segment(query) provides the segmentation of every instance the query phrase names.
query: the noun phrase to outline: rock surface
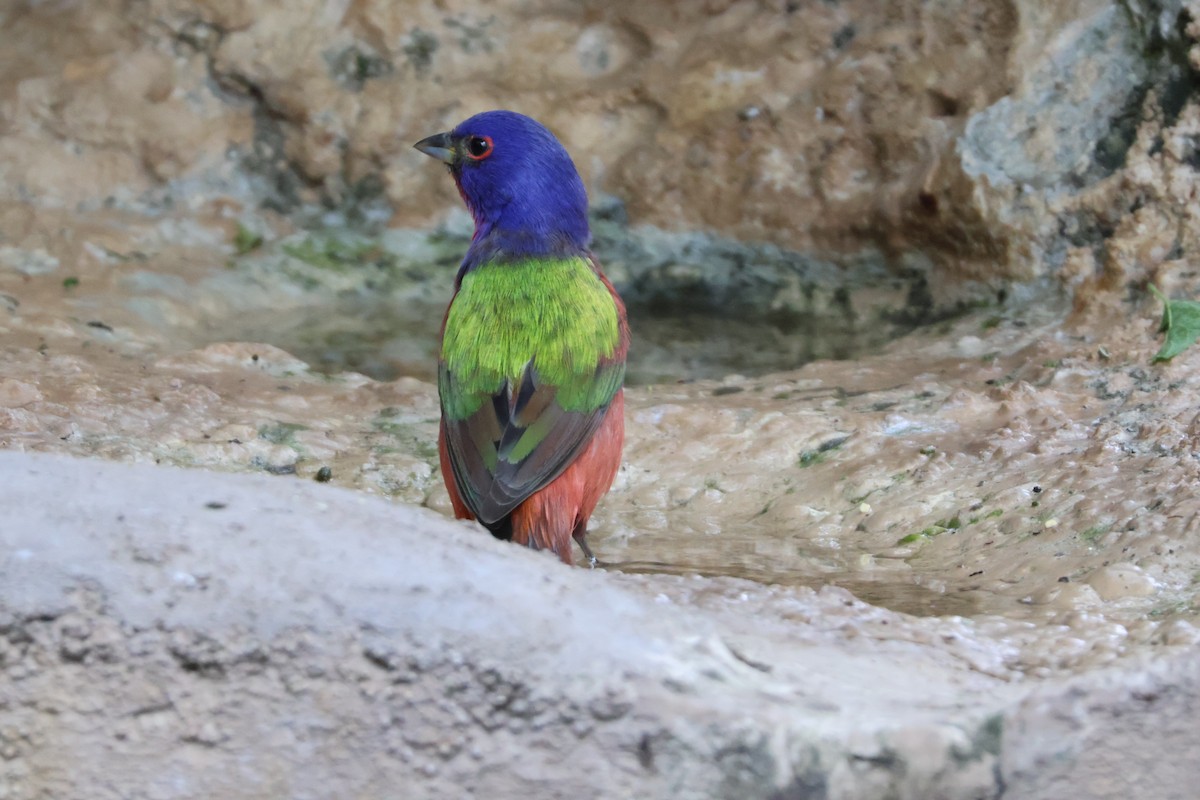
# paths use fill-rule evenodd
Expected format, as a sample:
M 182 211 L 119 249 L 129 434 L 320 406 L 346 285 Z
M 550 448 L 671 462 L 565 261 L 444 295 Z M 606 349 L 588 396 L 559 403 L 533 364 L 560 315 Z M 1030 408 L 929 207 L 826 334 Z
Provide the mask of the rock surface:
M 7 798 L 222 798 L 388 796 L 402 787 L 406 797 L 680 798 L 1059 797 L 1087 787 L 1088 797 L 1173 796 L 1200 777 L 1192 752 L 1200 679 L 1194 648 L 1165 654 L 1142 672 L 1103 670 L 1083 678 L 1025 681 L 993 673 L 988 653 L 1005 642 L 957 618 L 913 618 L 868 607 L 841 591 L 778 590 L 745 582 L 627 577 L 549 567 L 549 558 L 493 541 L 486 534 L 424 512 L 314 483 L 0 452 L 0 507 L 4 508 L 0 617 L 0 796 Z
M 288 304 L 294 283 L 248 283 L 224 267 L 197 225 L 183 272 L 158 272 L 172 260 L 109 264 L 107 279 L 65 288 L 59 273 L 1 273 L 0 439 L 3 455 L 0 599 L 6 680 L 0 698 L 13 755 L 0 774 L 12 797 L 79 797 L 83 780 L 118 797 L 323 796 L 410 780 L 433 798 L 465 785 L 482 795 L 725 797 L 826 797 L 1049 797 L 1098 774 L 1114 777 L 1085 796 L 1121 797 L 1131 781 L 1167 797 L 1194 778 L 1194 761 L 1181 755 L 1195 738 L 1197 542 L 1194 387 L 1200 350 L 1188 350 L 1170 365 L 1150 367 L 1156 316 L 1062 333 L 1060 309 L 971 316 L 852 362 L 817 361 L 796 372 L 630 389 L 626 463 L 590 537 L 607 570 L 578 572 L 366 492 L 447 512 L 435 455 L 435 387 L 415 378 L 382 383 L 352 372 L 326 376 L 270 344 L 228 342 L 188 347 L 190 319 L 213 295 L 203 286 L 242 286 L 247 310 Z M 44 461 L 41 452 L 144 463 L 133 473 L 102 461 Z M 630 709 L 608 721 L 590 709 L 612 693 Z M 239 475 L 165 472 L 165 465 L 208 466 Z M 324 467 L 354 495 L 308 481 Z M 699 574 L 754 577 L 766 586 Z M 122 781 L 150 774 L 153 786 Z
M 951 298 L 967 289 L 1060 276 L 1086 290 L 1107 290 L 1156 271 L 1178 272 L 1179 252 L 1194 248 L 1195 145 L 1200 115 L 1190 97 L 1196 81 L 1198 6 L 1184 0 L 1137 3 L 1079 0 L 1049 6 L 1036 0 L 878 3 L 871 0 L 819 3 L 690 0 L 674 4 L 521 2 L 473 3 L 297 2 L 286 8 L 257 3 L 100 0 L 96 3 L 24 5 L 0 17 L 9 46 L 0 58 L 5 136 L 0 142 L 0 199 L 71 208 L 190 206 L 248 212 L 260 204 L 310 222 L 323 212 L 367 223 L 425 224 L 458 204 L 451 186 L 407 145 L 487 107 L 510 106 L 548 121 L 575 154 L 593 194 L 618 197 L 637 223 L 769 242 L 833 260 L 866 259 L 895 273 L 925 275 L 936 298 Z
M 1145 285 L 1182 297 L 1200 294 L 1196 219 L 1200 5 L 1186 0 L 770 3 L 730 0 L 648 3 L 258 3 L 103 0 L 0 8 L 0 450 L 0 521 L 0 798 L 378 797 L 412 785 L 411 797 L 1061 798 L 1191 797 L 1196 781 L 1200 561 L 1198 349 L 1153 365 L 1159 309 Z M 413 140 L 497 104 L 546 119 L 576 156 L 594 198 L 596 246 L 636 314 L 627 460 L 590 533 L 605 570 L 575 572 L 419 510 L 449 511 L 433 448 L 436 417 L 432 340 L 468 230 L 446 175 L 408 148 Z

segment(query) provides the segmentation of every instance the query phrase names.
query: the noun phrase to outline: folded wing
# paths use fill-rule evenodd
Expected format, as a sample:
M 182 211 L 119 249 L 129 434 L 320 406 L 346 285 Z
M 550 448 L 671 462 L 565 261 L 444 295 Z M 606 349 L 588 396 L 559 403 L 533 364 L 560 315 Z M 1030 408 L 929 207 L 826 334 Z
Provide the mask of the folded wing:
M 532 360 L 515 385 L 507 379 L 493 392 L 477 392 L 478 408 L 462 419 L 445 419 L 446 442 L 455 481 L 465 504 L 483 524 L 498 523 L 528 497 L 550 483 L 580 455 L 598 429 L 625 375 L 624 361 L 599 364 L 591 374 L 585 373 L 569 386 L 556 386 L 543 380 Z M 456 379 L 455 374 L 443 362 L 439 372 L 439 387 L 443 396 L 461 397 L 470 390 Z

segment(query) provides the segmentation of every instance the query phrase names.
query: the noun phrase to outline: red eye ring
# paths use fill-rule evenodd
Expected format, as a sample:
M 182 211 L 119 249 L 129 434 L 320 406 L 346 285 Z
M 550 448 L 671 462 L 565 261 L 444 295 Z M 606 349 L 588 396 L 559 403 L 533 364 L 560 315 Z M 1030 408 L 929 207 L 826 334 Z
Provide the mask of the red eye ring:
M 489 136 L 482 136 L 472 135 L 467 138 L 465 145 L 465 155 L 469 158 L 475 161 L 480 161 L 488 157 L 492 154 L 494 148 L 493 139 Z

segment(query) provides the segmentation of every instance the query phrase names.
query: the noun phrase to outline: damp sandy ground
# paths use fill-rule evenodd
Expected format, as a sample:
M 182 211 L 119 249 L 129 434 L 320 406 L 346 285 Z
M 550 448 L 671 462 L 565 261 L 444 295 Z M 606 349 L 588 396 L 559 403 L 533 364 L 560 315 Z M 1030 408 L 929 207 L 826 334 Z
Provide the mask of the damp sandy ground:
M 1196 397 L 1198 351 L 1152 367 L 1158 310 L 1147 304 L 1097 324 L 1074 318 L 1052 298 L 1017 307 L 991 308 L 912 334 L 853 361 L 815 361 L 797 370 L 632 387 L 628 397 L 628 446 L 617 484 L 595 516 L 590 540 L 606 569 L 628 575 L 668 573 L 746 578 L 781 587 L 843 586 L 870 603 L 909 614 L 963 617 L 1001 636 L 996 662 L 1008 670 L 1048 674 L 1104 664 L 1147 648 L 1195 645 L 1200 562 Z M 86 224 L 43 214 L 32 226 L 64 232 L 41 248 L 6 249 L 0 281 L 0 448 L 279 475 L 280 481 L 309 480 L 328 467 L 333 483 L 449 513 L 435 454 L 436 393 L 428 379 L 378 381 L 352 371 L 326 375 L 271 344 L 225 341 L 223 334 L 290 316 L 291 324 L 321 320 L 362 287 L 362 273 L 324 273 L 320 303 L 306 281 L 236 268 L 228 224 L 214 219 L 90 218 Z M 441 303 L 448 278 L 420 276 L 391 295 L 419 310 Z M 432 338 L 412 337 L 407 355 L 415 374 L 427 377 Z M 623 577 L 657 594 L 674 592 L 658 578 Z M 69 280 L 84 259 L 91 259 L 86 282 Z

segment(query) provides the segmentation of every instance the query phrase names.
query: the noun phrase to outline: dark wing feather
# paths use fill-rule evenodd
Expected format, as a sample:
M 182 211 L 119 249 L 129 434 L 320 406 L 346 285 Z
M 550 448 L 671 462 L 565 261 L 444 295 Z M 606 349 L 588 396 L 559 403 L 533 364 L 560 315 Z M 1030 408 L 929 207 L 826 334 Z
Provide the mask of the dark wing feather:
M 624 377 L 623 362 L 601 363 L 592 378 L 604 402 L 591 411 L 567 411 L 557 401 L 558 387 L 540 382 L 535 367 L 528 365 L 515 392 L 507 381 L 472 414 L 462 420 L 445 420 L 446 441 L 455 481 L 463 500 L 478 519 L 487 526 L 505 519 L 520 503 L 555 479 L 582 453 L 600 425 Z M 443 362 L 438 379 L 444 391 L 462 391 Z

